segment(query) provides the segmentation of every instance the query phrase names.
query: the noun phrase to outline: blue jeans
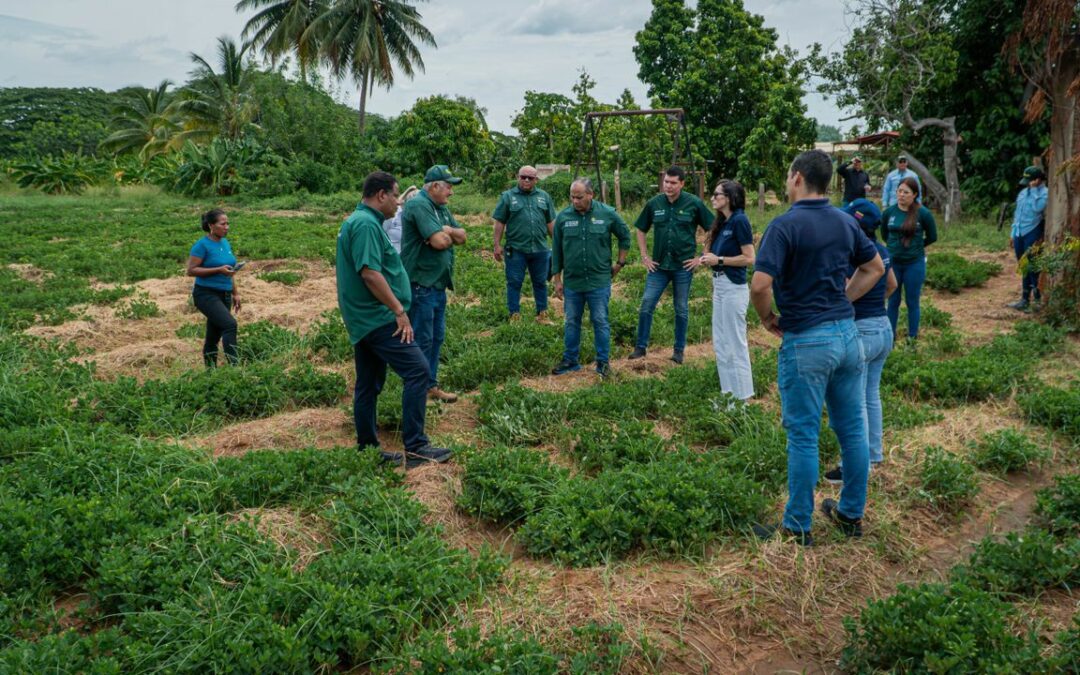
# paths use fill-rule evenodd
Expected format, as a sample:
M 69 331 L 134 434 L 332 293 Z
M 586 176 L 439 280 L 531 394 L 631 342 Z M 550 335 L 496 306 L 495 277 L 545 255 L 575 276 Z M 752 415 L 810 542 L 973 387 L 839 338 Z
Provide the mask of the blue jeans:
M 608 285 L 591 291 L 579 292 L 568 288 L 564 288 L 564 308 L 565 316 L 563 360 L 575 363 L 579 361 L 581 333 L 581 324 L 585 306 L 588 306 L 594 333 L 594 344 L 597 363 L 605 363 L 609 360 L 610 346 L 610 324 L 608 318 L 608 306 L 612 286 Z
M 1030 232 L 1025 235 L 1018 237 L 1012 239 L 1015 254 L 1018 261 L 1035 243 L 1043 238 L 1044 234 L 1044 227 L 1040 225 Z M 1024 300 L 1029 300 L 1033 291 L 1034 297 L 1038 302 L 1041 296 L 1038 286 L 1039 272 L 1029 272 L 1023 276 L 1022 283 L 1022 296 Z
M 374 330 L 354 345 L 354 360 L 356 372 L 356 384 L 354 392 L 354 420 L 359 448 L 379 445 L 377 434 L 377 399 L 383 388 L 388 363 L 403 380 L 404 388 L 402 398 L 402 438 L 405 451 L 414 451 L 428 445 L 429 441 L 424 432 L 429 372 L 427 359 L 415 342 L 407 344 L 401 342 L 400 337 L 392 335 L 398 327 L 395 321 Z
M 412 284 L 412 302 L 408 315 L 414 331 L 415 342 L 428 360 L 430 374 L 428 388 L 437 387 L 437 376 L 441 347 L 445 339 L 446 313 L 446 291 Z
M 544 250 L 531 253 L 525 253 L 507 249 L 505 253 L 505 274 L 507 285 L 506 293 L 508 310 L 510 314 L 516 314 L 520 312 L 520 293 L 524 280 L 526 269 L 528 269 L 537 314 L 546 310 L 548 302 L 547 291 L 547 280 L 550 267 L 550 251 Z
M 674 285 L 675 329 L 674 349 L 680 351 L 685 348 L 688 329 L 688 301 L 693 272 L 685 270 L 659 270 L 647 273 L 644 295 L 639 313 L 636 347 L 642 349 L 647 348 L 650 337 L 654 311 L 664 291 L 670 283 Z
M 920 258 L 915 262 L 907 264 L 893 262 L 892 268 L 899 287 L 888 299 L 887 313 L 894 335 L 897 335 L 897 326 L 902 292 L 908 311 L 908 336 L 917 339 L 921 315 L 920 308 L 921 293 L 926 276 L 926 263 L 925 258 Z
M 883 368 L 887 358 L 893 347 L 893 333 L 887 318 L 883 316 L 863 319 L 856 322 L 866 366 L 865 400 L 866 404 L 868 431 L 869 459 L 872 464 L 883 461 L 882 437 L 883 433 L 882 408 L 880 394 L 880 384 Z
M 810 532 L 814 503 L 814 492 L 819 470 L 819 436 L 823 406 L 827 404 L 831 424 L 840 442 L 844 476 L 838 510 L 848 518 L 861 518 L 865 507 L 869 463 L 864 382 L 865 368 L 859 336 L 854 320 L 828 321 L 798 333 L 785 332 L 779 354 L 778 383 L 781 398 L 783 425 L 787 433 L 788 477 L 789 496 L 783 520 L 784 527 L 795 532 Z

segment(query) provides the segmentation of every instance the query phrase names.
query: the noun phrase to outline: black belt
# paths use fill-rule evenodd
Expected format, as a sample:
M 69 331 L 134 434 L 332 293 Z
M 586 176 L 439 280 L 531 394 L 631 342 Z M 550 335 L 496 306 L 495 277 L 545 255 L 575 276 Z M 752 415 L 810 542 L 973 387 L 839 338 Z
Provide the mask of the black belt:
M 712 269 L 712 274 L 713 278 L 715 278 L 720 277 L 720 276 L 725 274 L 725 272 L 721 269 Z

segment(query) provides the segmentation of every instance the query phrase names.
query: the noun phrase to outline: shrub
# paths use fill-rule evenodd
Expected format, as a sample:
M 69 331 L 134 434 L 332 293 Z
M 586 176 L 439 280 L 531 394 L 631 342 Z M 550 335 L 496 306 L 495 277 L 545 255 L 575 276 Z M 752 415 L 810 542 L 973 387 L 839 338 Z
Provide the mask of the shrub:
M 304 278 L 303 274 L 299 272 L 286 270 L 275 270 L 261 273 L 257 275 L 258 279 L 268 282 L 279 283 L 288 286 L 298 286 Z
M 1001 272 L 1001 265 L 992 262 L 970 261 L 957 254 L 949 252 L 928 254 L 926 284 L 931 288 L 958 293 L 961 289 L 983 285 L 990 277 L 995 276 Z
M 294 332 L 279 326 L 267 320 L 262 320 L 251 323 L 240 324 L 237 339 L 237 349 L 238 355 L 242 361 L 247 362 L 267 361 L 276 356 L 290 353 L 302 346 L 302 339 Z
M 352 360 L 354 356 L 354 349 L 346 329 L 339 309 L 335 308 L 322 314 L 307 336 L 307 343 L 310 350 L 332 362 L 342 362 Z
M 937 446 L 931 446 L 924 449 L 916 496 L 929 503 L 935 508 L 944 512 L 953 512 L 970 502 L 980 491 L 974 468 L 970 465 Z
M 147 294 L 143 293 L 115 311 L 116 317 L 134 320 L 138 320 L 162 316 L 164 313 L 159 307 Z
M 567 479 L 568 471 L 551 463 L 541 451 L 500 447 L 475 451 L 466 457 L 462 482 L 462 490 L 457 502 L 460 507 L 472 515 L 499 523 L 516 523 L 545 505 L 548 499 L 558 486 Z
M 1037 672 L 1040 662 L 1038 645 L 1034 637 L 1021 638 L 1009 631 L 1014 609 L 991 594 L 962 585 L 923 584 L 913 587 L 901 585 L 895 595 L 882 600 L 871 600 L 855 620 L 849 617 L 844 621 L 848 639 L 841 656 L 840 665 L 847 673 L 890 672 L 967 673 L 1006 672 Z
M 101 167 L 97 160 L 80 154 L 65 153 L 58 157 L 49 156 L 19 161 L 13 164 L 12 173 L 20 187 L 38 189 L 48 194 L 79 194 L 95 182 L 101 171 Z
M 1024 533 L 1010 533 L 1002 540 L 988 537 L 978 544 L 968 563 L 953 569 L 952 577 L 955 581 L 999 595 L 1033 595 L 1045 589 L 1066 585 L 1073 585 L 1080 581 L 1080 539 L 1073 538 L 1061 545 L 1051 534 L 1038 530 L 1030 530 Z
M 1080 612 L 1073 616 L 1071 629 L 1058 634 L 1056 642 L 1056 648 L 1048 659 L 1048 672 L 1057 673 L 1080 673 Z
M 1070 388 L 1065 389 L 1043 385 L 1037 385 L 1030 390 L 1021 394 L 1018 398 L 1018 404 L 1029 421 L 1058 431 L 1075 441 L 1080 441 L 1080 389 L 1080 383 L 1073 383 Z
M 566 441 L 581 467 L 590 471 L 618 468 L 632 463 L 648 463 L 664 456 L 666 442 L 654 433 L 652 423 L 638 421 L 624 422 L 614 422 L 601 418 L 589 418 L 578 422 L 567 430 Z
M 978 444 L 973 445 L 971 457 L 974 465 L 980 469 L 990 471 L 997 474 L 1004 474 L 1026 470 L 1032 463 L 1041 463 L 1050 458 L 1051 451 L 1030 440 L 1022 432 L 1012 429 L 1008 429 L 984 435 Z
M 1080 473 L 1055 477 L 1053 486 L 1039 490 L 1036 494 L 1036 506 L 1035 511 L 1042 523 L 1052 532 L 1060 534 L 1080 535 Z

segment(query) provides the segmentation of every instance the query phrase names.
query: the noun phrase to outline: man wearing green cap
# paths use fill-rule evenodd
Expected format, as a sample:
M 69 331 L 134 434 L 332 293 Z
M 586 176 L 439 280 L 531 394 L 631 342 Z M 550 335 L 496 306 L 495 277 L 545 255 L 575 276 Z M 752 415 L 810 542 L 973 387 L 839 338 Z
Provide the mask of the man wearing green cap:
M 1042 169 L 1036 166 L 1030 166 L 1025 169 L 1020 185 L 1025 187 L 1020 192 L 1016 200 L 1015 214 L 1011 229 L 1011 239 L 1018 262 L 1030 248 L 1041 241 L 1044 235 L 1044 216 L 1048 195 L 1048 190 L 1045 184 L 1046 175 Z M 1040 302 L 1041 296 L 1038 287 L 1038 271 L 1025 273 L 1022 280 L 1022 296 L 1019 301 L 1009 304 L 1009 307 L 1023 311 L 1029 309 L 1032 293 L 1036 303 Z
M 453 176 L 446 165 L 434 165 L 424 175 L 424 186 L 418 195 L 403 206 L 402 221 L 401 257 L 411 282 L 412 302 L 409 312 L 417 343 L 428 359 L 430 370 L 428 399 L 451 403 L 457 400 L 457 396 L 439 388 L 437 377 L 440 351 L 445 338 L 446 289 L 453 290 L 454 246 L 465 244 L 467 234 L 454 219 L 447 205 L 453 193 L 453 186 L 462 182 L 461 178 Z

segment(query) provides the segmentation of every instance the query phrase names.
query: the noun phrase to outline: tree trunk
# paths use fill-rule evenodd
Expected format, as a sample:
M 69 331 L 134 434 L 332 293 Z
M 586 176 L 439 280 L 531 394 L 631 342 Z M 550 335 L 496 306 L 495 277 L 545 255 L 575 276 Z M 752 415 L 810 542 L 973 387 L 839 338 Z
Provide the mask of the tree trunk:
M 359 133 L 361 137 L 365 135 L 366 117 L 366 103 L 368 88 L 368 75 L 366 70 L 362 73 L 361 80 L 361 87 L 359 109 Z
M 1075 193 L 1080 179 L 1080 167 L 1070 160 L 1080 156 L 1080 99 L 1075 92 L 1069 96 L 1070 85 L 1080 76 L 1080 63 L 1071 59 L 1062 59 L 1054 80 L 1050 85 L 1053 104 L 1050 135 L 1050 149 L 1048 167 L 1048 201 L 1046 211 L 1046 237 L 1048 241 L 1057 242 L 1067 233 L 1080 237 L 1080 197 Z
M 920 161 L 910 153 L 905 153 L 908 159 L 908 163 L 911 168 L 920 178 L 925 194 L 922 195 L 922 200 L 925 204 L 928 196 L 934 203 L 943 205 L 947 203 L 948 196 L 948 192 L 945 186 L 941 184 L 928 168 Z
M 943 161 L 945 173 L 947 196 L 945 208 L 945 223 L 947 224 L 961 215 L 962 202 L 959 184 L 959 163 L 957 152 L 958 135 L 954 124 L 955 118 L 951 117 L 947 120 L 952 123 L 942 131 L 943 145 Z

